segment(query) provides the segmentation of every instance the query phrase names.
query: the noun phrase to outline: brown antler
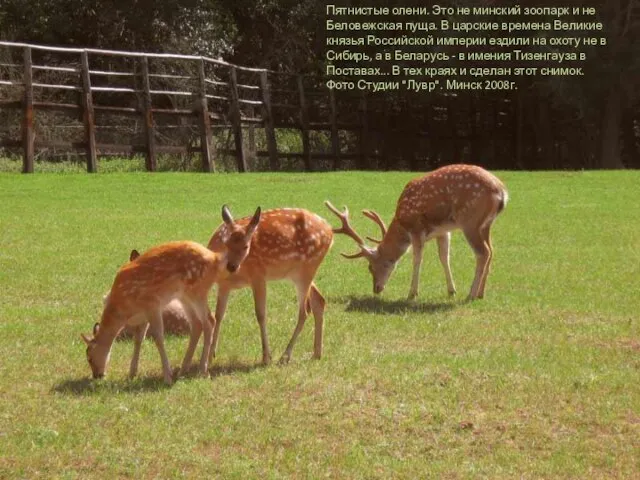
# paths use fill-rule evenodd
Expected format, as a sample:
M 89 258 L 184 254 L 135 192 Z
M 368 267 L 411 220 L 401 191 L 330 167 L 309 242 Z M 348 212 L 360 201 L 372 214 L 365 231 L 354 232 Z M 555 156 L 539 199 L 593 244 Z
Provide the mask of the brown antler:
M 334 233 L 339 233 L 344 234 L 348 236 L 354 240 L 359 245 L 364 245 L 364 241 L 362 239 L 349 224 L 348 213 L 349 215 L 348 209 L 345 205 L 344 212 L 341 212 L 335 207 L 327 200 L 325 204 L 329 210 L 333 212 L 341 221 L 342 225 L 343 226 L 337 229 L 333 229 Z
M 360 251 L 354 254 L 349 254 L 341 253 L 342 256 L 349 259 L 353 259 L 363 257 L 370 257 L 371 255 L 371 250 L 367 247 L 363 245 L 359 245 L 360 249 Z
M 382 233 L 382 237 L 386 236 L 387 229 L 383 221 L 379 215 L 375 211 L 371 210 L 362 210 L 363 215 L 375 222 L 380 228 Z M 369 240 L 375 243 L 379 244 L 382 240 L 377 240 L 370 237 L 365 237 Z
M 341 253 L 342 256 L 349 259 L 370 256 L 370 250 L 365 245 L 362 239 L 349 224 L 348 213 L 348 208 L 344 206 L 344 212 L 341 212 L 332 205 L 329 201 L 325 201 L 325 204 L 329 210 L 333 212 L 341 220 L 342 226 L 339 228 L 334 228 L 333 233 L 341 233 L 346 235 L 353 239 L 357 243 L 361 251 L 354 254 L 347 254 Z

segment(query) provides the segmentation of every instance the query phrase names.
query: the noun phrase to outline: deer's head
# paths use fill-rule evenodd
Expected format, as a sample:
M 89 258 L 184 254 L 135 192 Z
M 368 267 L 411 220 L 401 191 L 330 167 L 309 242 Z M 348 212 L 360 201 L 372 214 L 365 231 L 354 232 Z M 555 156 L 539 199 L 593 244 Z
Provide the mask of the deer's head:
M 110 347 L 106 347 L 99 344 L 96 340 L 99 330 L 99 324 L 95 323 L 93 330 L 93 337 L 91 338 L 81 333 L 81 337 L 87 346 L 86 351 L 86 357 L 92 371 L 92 375 L 94 379 L 102 378 L 104 377 L 109 360 L 110 354 Z
M 370 247 L 366 245 L 362 239 L 349 224 L 348 213 L 347 206 L 342 213 L 334 207 L 330 202 L 326 201 L 325 204 L 342 222 L 342 227 L 338 229 L 334 229 L 334 233 L 342 233 L 353 239 L 359 247 L 360 251 L 354 254 L 340 254 L 347 259 L 364 258 L 368 261 L 368 268 L 373 280 L 373 290 L 374 294 L 380 294 L 384 289 L 386 284 L 395 268 L 398 259 L 388 254 L 386 250 L 380 247 L 381 241 L 366 237 L 371 241 L 380 245 L 377 247 Z M 363 210 L 364 215 L 372 220 L 380 227 L 383 239 L 387 233 L 385 224 L 377 213 L 371 210 Z
M 243 226 L 235 222 L 227 205 L 222 206 L 222 218 L 228 229 L 228 234 L 226 237 L 225 244 L 227 252 L 227 269 L 230 273 L 234 273 L 250 252 L 251 241 L 260 221 L 261 213 L 260 207 L 257 208 L 249 223 Z

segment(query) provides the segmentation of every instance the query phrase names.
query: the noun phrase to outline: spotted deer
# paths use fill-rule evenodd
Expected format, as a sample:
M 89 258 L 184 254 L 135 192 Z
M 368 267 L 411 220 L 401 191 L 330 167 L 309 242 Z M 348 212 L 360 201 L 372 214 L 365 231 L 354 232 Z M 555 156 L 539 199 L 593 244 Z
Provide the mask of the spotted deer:
M 266 315 L 267 283 L 276 280 L 289 279 L 296 287 L 298 303 L 298 320 L 292 336 L 280 360 L 282 364 L 290 360 L 296 339 L 302 330 L 309 310 L 313 313 L 315 321 L 314 336 L 314 358 L 321 359 L 323 336 L 323 320 L 325 300 L 315 284 L 314 279 L 317 271 L 333 242 L 333 231 L 328 222 L 317 215 L 302 209 L 282 208 L 264 211 L 251 242 L 251 248 L 248 255 L 237 271 L 221 276 L 218 282 L 218 290 L 215 314 L 216 321 L 211 350 L 211 357 L 215 356 L 221 326 L 227 306 L 228 298 L 232 290 L 250 287 L 253 293 L 256 317 L 259 325 L 262 345 L 262 363 L 268 365 L 271 361 L 271 352 L 267 336 Z M 223 249 L 230 232 L 229 223 L 233 220 L 229 217 L 213 234 L 207 246 L 214 252 Z M 237 225 L 246 225 L 249 219 L 245 218 L 236 221 Z
M 103 378 L 108 365 L 112 344 L 119 332 L 127 325 L 138 325 L 135 336 L 134 354 L 130 365 L 130 377 L 136 376 L 140 348 L 148 327 L 152 330 L 154 339 L 160 354 L 165 384 L 172 384 L 173 378 L 164 345 L 163 309 L 177 298 L 191 320 L 191 338 L 181 366 L 175 377 L 190 367 L 194 352 L 201 333 L 204 332 L 204 343 L 199 369 L 202 374 L 207 373 L 214 324 L 210 320 L 208 301 L 208 292 L 224 270 L 235 271 L 250 252 L 251 239 L 260 219 L 261 212 L 259 207 L 252 219 L 241 226 L 233 223 L 228 225 L 229 233 L 222 251 L 214 252 L 195 242 L 186 241 L 166 243 L 152 248 L 123 266 L 118 271 L 106 300 L 100 323 L 94 326 L 93 337 L 81 335 L 87 346 L 86 354 L 94 378 Z M 231 215 L 225 205 L 223 209 L 223 218 Z
M 378 244 L 376 248 L 369 247 L 349 224 L 348 209 L 341 213 L 328 200 L 325 205 L 340 218 L 342 225 L 340 232 L 349 236 L 357 243 L 360 249 L 358 253 L 343 256 L 350 259 L 364 257 L 369 263 L 369 270 L 373 277 L 373 290 L 376 295 L 382 292 L 398 261 L 411 245 L 413 249 L 413 274 L 408 298 L 412 301 L 417 295 L 424 242 L 433 238 L 437 239 L 440 260 L 444 269 L 449 294 L 454 295 L 456 290 L 451 272 L 449 258 L 451 231 L 459 229 L 463 232 L 476 257 L 476 271 L 468 299 L 483 298 L 493 252 L 490 235 L 491 226 L 508 201 L 508 193 L 502 182 L 492 174 L 479 166 L 458 164 L 442 167 L 408 183 L 403 190 L 397 203 L 395 215 L 388 228 L 376 212 L 364 209 L 363 214 L 372 220 L 381 228 L 382 240 L 368 239 Z

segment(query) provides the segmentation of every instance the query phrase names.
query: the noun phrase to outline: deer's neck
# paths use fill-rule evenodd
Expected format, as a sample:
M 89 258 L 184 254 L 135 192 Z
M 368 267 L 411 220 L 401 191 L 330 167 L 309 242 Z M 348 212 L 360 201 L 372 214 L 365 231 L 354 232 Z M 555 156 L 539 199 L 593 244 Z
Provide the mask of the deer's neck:
M 109 303 L 105 306 L 99 328 L 95 338 L 96 343 L 108 349 L 110 348 L 121 329 L 125 326 L 123 321 L 119 321 L 120 318 L 113 307 Z
M 399 260 L 409 248 L 411 241 L 409 232 L 394 218 L 390 224 L 386 233 L 378 247 L 378 253 L 386 258 L 395 262 Z
M 208 259 L 207 272 L 206 276 L 207 276 L 206 282 L 210 287 L 217 281 L 221 278 L 226 271 L 225 267 L 227 259 L 227 252 L 213 252 Z

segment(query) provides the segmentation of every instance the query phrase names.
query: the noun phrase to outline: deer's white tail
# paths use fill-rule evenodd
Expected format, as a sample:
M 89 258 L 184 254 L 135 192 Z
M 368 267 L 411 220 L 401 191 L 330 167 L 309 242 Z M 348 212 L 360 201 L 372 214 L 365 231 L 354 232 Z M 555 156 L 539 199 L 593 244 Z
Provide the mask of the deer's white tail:
M 498 208 L 498 213 L 499 213 L 505 208 L 507 204 L 509 199 L 509 194 L 505 187 L 502 192 L 502 198 Z

